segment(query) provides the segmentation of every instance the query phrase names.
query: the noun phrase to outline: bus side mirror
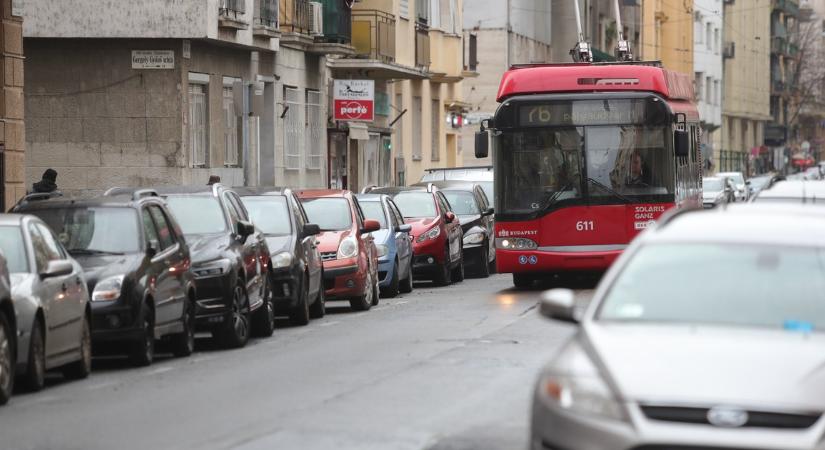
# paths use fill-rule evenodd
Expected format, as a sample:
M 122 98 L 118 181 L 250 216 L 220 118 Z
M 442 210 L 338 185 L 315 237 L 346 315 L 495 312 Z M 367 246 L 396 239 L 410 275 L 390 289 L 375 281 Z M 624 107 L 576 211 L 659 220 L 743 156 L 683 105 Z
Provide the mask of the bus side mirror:
M 689 149 L 690 145 L 689 140 L 689 133 L 684 130 L 674 130 L 674 139 L 675 155 L 678 157 L 689 157 Z
M 475 154 L 476 158 L 487 158 L 489 151 L 489 134 L 487 130 L 483 130 L 475 133 Z

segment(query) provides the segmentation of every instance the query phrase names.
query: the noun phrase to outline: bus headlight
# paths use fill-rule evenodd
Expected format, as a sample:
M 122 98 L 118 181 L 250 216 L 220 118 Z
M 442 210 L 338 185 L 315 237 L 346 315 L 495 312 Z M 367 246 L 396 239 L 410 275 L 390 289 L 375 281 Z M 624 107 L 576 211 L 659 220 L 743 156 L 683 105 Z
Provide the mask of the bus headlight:
M 496 248 L 507 250 L 534 250 L 539 247 L 536 242 L 530 239 L 524 238 L 496 238 Z

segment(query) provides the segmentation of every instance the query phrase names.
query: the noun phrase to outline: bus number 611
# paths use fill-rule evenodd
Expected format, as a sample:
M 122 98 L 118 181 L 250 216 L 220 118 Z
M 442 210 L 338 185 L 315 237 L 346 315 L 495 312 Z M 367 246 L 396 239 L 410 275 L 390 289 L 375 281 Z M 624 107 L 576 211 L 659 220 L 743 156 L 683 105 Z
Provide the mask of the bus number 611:
M 594 231 L 594 222 L 592 221 L 578 221 L 576 224 L 576 230 L 580 232 L 583 231 Z

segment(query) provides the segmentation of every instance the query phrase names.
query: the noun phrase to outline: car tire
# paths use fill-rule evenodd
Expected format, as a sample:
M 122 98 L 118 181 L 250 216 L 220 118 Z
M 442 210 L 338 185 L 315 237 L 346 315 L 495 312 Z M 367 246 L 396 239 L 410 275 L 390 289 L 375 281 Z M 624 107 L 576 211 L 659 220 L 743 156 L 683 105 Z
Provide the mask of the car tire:
M 15 376 L 14 377 L 15 355 L 15 342 L 14 338 L 15 334 L 4 313 L 0 311 L 0 405 L 6 404 L 10 398 L 13 392 Z
M 89 320 L 88 316 L 84 315 L 82 327 L 80 347 L 80 360 L 69 364 L 62 370 L 63 376 L 68 379 L 83 379 L 88 377 L 92 369 L 92 346 Z
M 384 289 L 381 293 L 384 297 L 388 298 L 392 298 L 396 297 L 399 293 L 399 274 L 398 272 L 400 267 L 397 258 L 395 264 L 393 268 L 393 275 L 390 281 L 389 286 Z
M 254 313 L 252 324 L 252 332 L 254 336 L 265 338 L 272 336 L 275 328 L 275 313 L 272 298 L 272 291 L 269 280 L 268 274 L 264 275 L 265 283 L 263 288 L 264 304 Z
M 376 272 L 376 274 L 373 281 L 373 283 L 372 306 L 376 306 L 379 304 L 380 298 L 380 294 L 379 281 Z
M 492 261 L 488 264 L 489 269 L 488 270 L 489 274 L 496 274 L 497 272 L 497 266 L 496 268 L 497 263 L 497 259 L 494 257 Z
M 373 288 L 374 284 L 372 280 L 372 272 L 368 268 L 367 275 L 367 279 L 365 283 L 365 290 L 363 295 L 350 300 L 350 305 L 353 310 L 358 311 L 365 311 L 369 310 L 372 306 L 373 299 L 372 298 L 374 292 Z
M 290 321 L 293 325 L 304 326 L 308 324 L 310 320 L 309 301 L 309 286 L 308 275 L 304 273 L 302 286 L 298 303 L 294 309 L 289 314 Z
M 458 264 L 452 271 L 451 277 L 453 282 L 461 282 L 465 280 L 465 275 L 463 255 L 460 259 Z
M 514 285 L 517 289 L 524 290 L 532 289 L 535 279 L 532 275 L 524 274 L 519 274 L 513 273 L 513 281 Z
M 229 321 L 220 329 L 220 341 L 223 347 L 228 348 L 240 348 L 245 346 L 249 340 L 250 326 L 249 300 L 243 285 L 243 281 L 239 281 L 233 291 L 232 308 Z
M 412 260 L 408 265 L 408 271 L 406 278 L 400 282 L 400 286 L 399 289 L 401 293 L 409 293 L 413 291 L 413 282 L 414 282 L 412 266 Z
M 436 286 L 446 286 L 452 283 L 451 279 L 452 273 L 449 266 L 450 257 L 449 259 L 449 249 L 445 249 L 445 258 L 444 263 L 440 266 L 438 268 L 436 275 L 433 280 Z
M 482 255 L 478 265 L 479 268 L 478 273 L 479 278 L 487 278 L 490 276 L 489 253 L 488 247 L 486 243 L 484 243 L 481 251 Z
M 130 356 L 133 365 L 140 367 L 151 365 L 153 361 L 155 348 L 154 330 L 155 326 L 154 315 L 148 304 L 144 304 L 141 313 L 141 326 L 142 336 L 139 341 L 132 343 L 132 350 Z
M 172 353 L 177 357 L 185 357 L 189 356 L 194 352 L 195 342 L 195 299 L 188 294 L 184 303 L 184 311 L 182 319 L 183 331 L 172 338 Z
M 319 319 L 324 317 L 325 313 L 325 290 L 322 282 L 319 287 L 319 289 L 316 300 L 310 306 L 310 317 L 313 319 Z M 321 280 L 323 280 L 323 273 L 321 276 Z
M 43 389 L 45 381 L 45 343 L 43 327 L 39 319 L 35 319 L 31 330 L 30 337 L 28 358 L 25 375 L 22 381 L 27 390 L 31 392 L 36 392 Z

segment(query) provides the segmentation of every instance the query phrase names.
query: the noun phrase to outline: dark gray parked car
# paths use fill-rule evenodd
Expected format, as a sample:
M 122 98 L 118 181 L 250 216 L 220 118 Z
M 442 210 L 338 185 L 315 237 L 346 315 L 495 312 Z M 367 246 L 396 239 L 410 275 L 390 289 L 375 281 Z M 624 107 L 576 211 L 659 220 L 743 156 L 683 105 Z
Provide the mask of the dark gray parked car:
M 38 218 L 28 215 L 0 215 L 0 248 L 5 256 L 10 277 L 11 291 L 16 317 L 16 375 L 20 376 L 28 389 L 34 392 L 43 388 L 46 370 L 60 368 L 67 378 L 85 378 L 91 372 L 91 348 L 89 295 L 82 267 L 68 253 L 52 230 Z

